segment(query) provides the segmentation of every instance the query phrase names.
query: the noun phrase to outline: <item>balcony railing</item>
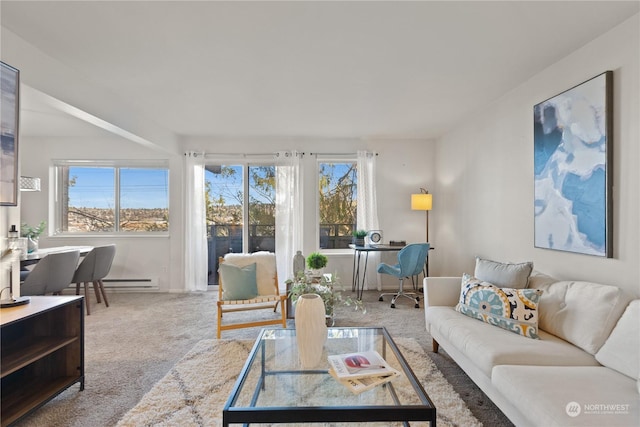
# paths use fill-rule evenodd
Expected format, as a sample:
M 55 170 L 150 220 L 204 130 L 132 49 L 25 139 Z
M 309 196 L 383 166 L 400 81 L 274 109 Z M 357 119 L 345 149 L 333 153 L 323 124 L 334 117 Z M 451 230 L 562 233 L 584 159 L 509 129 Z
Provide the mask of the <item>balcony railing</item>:
M 209 226 L 208 243 L 208 285 L 218 285 L 218 258 L 232 252 L 237 253 L 243 253 L 243 225 L 218 224 Z M 320 249 L 326 249 L 347 248 L 352 241 L 352 232 L 356 227 L 352 224 L 321 224 L 320 231 Z M 266 251 L 275 252 L 275 225 L 262 225 L 252 224 L 249 230 L 249 252 Z

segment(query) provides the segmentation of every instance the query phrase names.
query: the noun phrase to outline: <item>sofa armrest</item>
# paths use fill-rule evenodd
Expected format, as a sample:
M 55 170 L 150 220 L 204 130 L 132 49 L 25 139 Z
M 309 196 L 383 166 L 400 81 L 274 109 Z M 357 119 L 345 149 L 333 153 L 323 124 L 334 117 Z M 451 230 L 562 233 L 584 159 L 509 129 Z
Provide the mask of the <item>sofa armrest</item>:
M 455 306 L 459 301 L 461 286 L 461 277 L 427 277 L 423 279 L 424 293 L 424 303 L 425 307 L 432 306 Z

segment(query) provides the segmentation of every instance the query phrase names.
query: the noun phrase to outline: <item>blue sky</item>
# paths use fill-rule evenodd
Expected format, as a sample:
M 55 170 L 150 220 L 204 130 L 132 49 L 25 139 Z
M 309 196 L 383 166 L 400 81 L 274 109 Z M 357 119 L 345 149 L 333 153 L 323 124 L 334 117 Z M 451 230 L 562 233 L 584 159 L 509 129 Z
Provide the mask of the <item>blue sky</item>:
M 144 169 L 120 168 L 121 208 L 168 208 L 168 171 L 161 169 Z M 69 188 L 69 205 L 76 207 L 99 208 L 114 208 L 115 200 L 115 169 L 111 167 L 69 167 L 69 179 L 76 178 L 76 183 Z

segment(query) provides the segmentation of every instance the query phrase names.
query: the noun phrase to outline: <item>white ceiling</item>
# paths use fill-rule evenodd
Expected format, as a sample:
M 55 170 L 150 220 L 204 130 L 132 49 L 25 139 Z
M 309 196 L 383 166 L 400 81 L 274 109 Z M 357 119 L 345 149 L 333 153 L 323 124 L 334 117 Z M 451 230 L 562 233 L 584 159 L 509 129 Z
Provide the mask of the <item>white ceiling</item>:
M 49 56 L 60 61 L 96 85 L 108 90 L 141 115 L 178 135 L 195 136 L 269 137 L 280 136 L 374 138 L 434 138 L 555 62 L 638 12 L 639 1 L 614 1 L 404 2 L 331 2 L 97 1 L 1 1 L 1 25 Z M 74 117 L 55 121 L 56 109 L 39 106 L 38 98 L 28 91 L 23 92 L 22 134 L 43 135 L 54 133 L 90 132 L 89 128 L 73 129 Z

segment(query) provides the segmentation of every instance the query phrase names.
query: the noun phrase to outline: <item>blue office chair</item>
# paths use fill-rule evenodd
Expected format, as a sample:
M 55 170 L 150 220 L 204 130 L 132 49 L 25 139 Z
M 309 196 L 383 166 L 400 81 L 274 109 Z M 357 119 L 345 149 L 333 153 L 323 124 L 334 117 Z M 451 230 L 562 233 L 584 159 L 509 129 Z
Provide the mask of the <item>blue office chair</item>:
M 430 243 L 422 243 L 418 244 L 412 244 L 408 245 L 398 252 L 398 264 L 392 266 L 385 263 L 378 264 L 377 273 L 392 275 L 399 279 L 399 288 L 397 293 L 384 293 L 379 296 L 379 301 L 383 301 L 383 296 L 388 295 L 393 295 L 391 302 L 391 308 L 395 308 L 395 303 L 398 298 L 403 296 L 412 300 L 415 302 L 415 308 L 419 308 L 419 298 L 417 294 L 413 292 L 404 292 L 403 287 L 403 282 L 406 277 L 411 277 L 417 275 L 423 271 L 430 247 Z

